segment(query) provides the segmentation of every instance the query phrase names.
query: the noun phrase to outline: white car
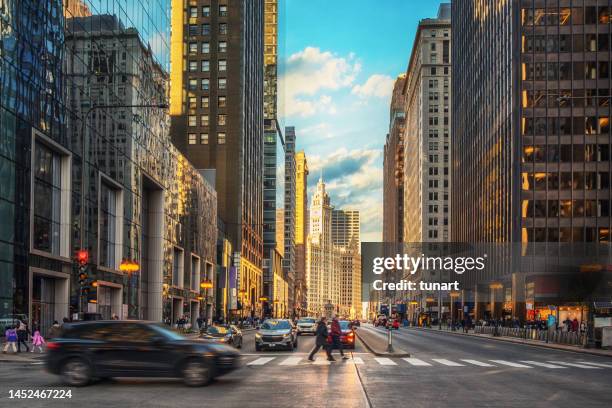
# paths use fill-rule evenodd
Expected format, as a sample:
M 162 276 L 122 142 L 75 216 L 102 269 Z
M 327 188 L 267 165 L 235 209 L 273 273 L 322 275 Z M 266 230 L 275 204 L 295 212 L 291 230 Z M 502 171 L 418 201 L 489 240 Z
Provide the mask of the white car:
M 315 335 L 316 331 L 316 319 L 311 317 L 306 317 L 298 320 L 297 325 L 297 329 L 298 335 L 306 334 L 310 334 Z

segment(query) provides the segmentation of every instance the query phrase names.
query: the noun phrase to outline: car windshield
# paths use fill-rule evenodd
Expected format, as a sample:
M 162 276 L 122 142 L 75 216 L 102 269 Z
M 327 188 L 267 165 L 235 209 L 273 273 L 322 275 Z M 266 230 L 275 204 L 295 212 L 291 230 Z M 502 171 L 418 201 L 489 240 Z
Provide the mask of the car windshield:
M 226 334 L 228 333 L 228 329 L 226 327 L 218 326 L 211 326 L 207 328 L 207 333 L 212 334 Z
M 153 324 L 149 326 L 153 329 L 153 330 L 162 335 L 167 339 L 172 340 L 185 340 L 185 338 L 179 334 L 175 332 L 160 324 Z
M 315 319 L 300 319 L 299 321 L 298 319 L 298 324 L 302 323 L 306 324 L 310 324 L 315 323 Z
M 349 330 L 350 328 L 349 326 L 350 322 L 348 321 L 340 321 L 339 323 L 342 331 L 343 330 Z
M 266 330 L 287 330 L 291 328 L 291 326 L 289 322 L 285 320 L 267 320 L 262 324 L 261 329 Z

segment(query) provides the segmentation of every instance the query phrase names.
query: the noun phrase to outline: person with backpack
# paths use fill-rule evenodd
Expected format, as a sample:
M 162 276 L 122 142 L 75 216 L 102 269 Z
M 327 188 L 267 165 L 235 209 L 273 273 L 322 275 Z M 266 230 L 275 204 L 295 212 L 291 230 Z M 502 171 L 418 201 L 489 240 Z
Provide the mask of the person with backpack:
M 34 333 L 32 340 L 32 348 L 31 352 L 34 352 L 37 346 L 39 349 L 40 353 L 43 353 L 43 350 L 42 345 L 46 343 L 45 340 L 38 329 Z
M 6 353 L 10 347 L 11 349 L 12 347 L 13 353 L 17 353 L 17 349 L 16 345 L 18 340 L 17 332 L 16 330 L 17 326 L 13 327 L 12 326 L 8 326 L 7 330 L 5 332 L 6 343 L 3 349 L 3 354 L 7 354 Z

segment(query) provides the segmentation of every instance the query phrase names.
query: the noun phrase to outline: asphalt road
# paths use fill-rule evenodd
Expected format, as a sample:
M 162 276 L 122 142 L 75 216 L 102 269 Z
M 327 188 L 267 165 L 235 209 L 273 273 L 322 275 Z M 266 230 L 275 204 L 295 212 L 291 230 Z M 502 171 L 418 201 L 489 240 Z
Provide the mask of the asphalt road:
M 45 373 L 40 364 L 0 363 L 0 407 L 155 407 L 212 406 L 235 407 L 395 407 L 399 406 L 422 407 L 577 407 L 612 407 L 612 360 L 588 355 L 545 349 L 449 334 L 402 329 L 394 334 L 394 343 L 412 354 L 410 359 L 376 357 L 368 352 L 358 343 L 355 351 L 347 352 L 351 359 L 328 363 L 322 351 L 315 363 L 306 362 L 307 354 L 314 343 L 314 337 L 300 337 L 297 351 L 278 351 L 254 352 L 254 332 L 245 333 L 242 352 L 244 367 L 202 388 L 185 388 L 179 380 L 165 379 L 118 379 L 81 388 L 71 388 L 73 398 L 61 400 L 9 400 L 9 389 L 66 389 L 55 376 Z M 364 325 L 360 330 L 377 330 Z

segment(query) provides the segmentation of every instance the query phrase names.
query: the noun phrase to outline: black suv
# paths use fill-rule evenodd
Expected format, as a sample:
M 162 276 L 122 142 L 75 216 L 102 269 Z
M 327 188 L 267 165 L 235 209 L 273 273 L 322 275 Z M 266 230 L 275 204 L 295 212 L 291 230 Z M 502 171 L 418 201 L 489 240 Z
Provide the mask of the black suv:
M 49 372 L 60 375 L 65 383 L 74 386 L 82 386 L 88 384 L 94 378 L 102 379 L 114 377 L 182 377 L 186 385 L 193 386 L 205 385 L 216 377 L 227 373 L 239 367 L 240 354 L 231 347 L 202 340 L 189 340 L 161 324 L 142 321 L 83 321 L 64 325 L 61 337 L 49 340 L 47 347 L 46 366 Z

